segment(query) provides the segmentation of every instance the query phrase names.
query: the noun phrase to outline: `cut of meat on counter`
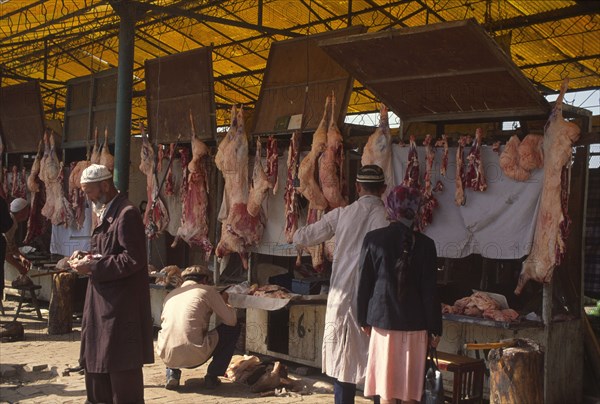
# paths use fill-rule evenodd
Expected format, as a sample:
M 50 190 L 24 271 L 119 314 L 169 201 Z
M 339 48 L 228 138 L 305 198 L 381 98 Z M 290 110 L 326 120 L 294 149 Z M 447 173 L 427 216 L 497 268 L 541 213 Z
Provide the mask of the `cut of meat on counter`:
M 319 183 L 324 196 L 327 200 L 329 208 L 333 209 L 338 207 L 342 207 L 348 205 L 342 194 L 342 187 L 343 173 L 342 169 L 343 163 L 343 140 L 336 122 L 336 118 L 334 114 L 335 108 L 335 95 L 331 94 L 329 123 L 327 133 L 326 147 L 319 161 Z
M 261 209 L 263 201 L 266 199 L 270 186 L 268 178 L 263 167 L 261 153 L 263 148 L 259 137 L 257 140 L 252 179 L 249 192 L 247 208 L 249 214 L 254 217 L 258 215 Z
M 23 243 L 26 245 L 32 242 L 37 237 L 44 233 L 47 225 L 48 225 L 48 220 L 43 216 L 41 212 L 46 200 L 46 192 L 44 184 L 39 178 L 39 174 L 41 166 L 42 154 L 42 145 L 43 141 L 39 141 L 38 151 L 34 160 L 30 174 L 27 180 L 27 186 L 31 194 L 31 207 L 27 224 L 27 232 Z
M 566 251 L 566 241 L 568 234 L 570 221 L 567 210 L 569 191 L 570 163 L 573 143 L 579 139 L 580 129 L 576 124 L 564 120 L 562 113 L 562 106 L 563 98 L 568 86 L 568 79 L 564 79 L 560 93 L 545 129 L 543 145 L 544 155 L 544 177 L 539 211 L 537 216 L 533 244 L 530 254 L 524 262 L 515 293 L 520 294 L 526 283 L 531 279 L 540 282 L 550 282 L 555 266 L 560 265 Z
M 432 136 L 428 134 L 423 143 L 425 147 L 426 163 L 426 169 L 423 186 L 421 191 L 423 199 L 419 208 L 419 214 L 416 221 L 416 229 L 421 232 L 433 221 L 433 211 L 438 205 L 438 201 L 433 195 L 433 190 L 431 176 L 432 176 L 433 166 L 435 155 L 435 151 L 431 144 Z M 441 185 L 440 190 L 444 188 Z
M 504 174 L 508 177 L 516 181 L 525 181 L 529 179 L 532 170 L 543 167 L 544 154 L 543 147 L 544 138 L 542 136 L 529 134 L 521 142 L 515 134 L 510 138 L 500 156 L 500 166 Z
M 187 165 L 187 177 L 186 186 L 183 190 L 181 224 L 178 229 L 173 243 L 171 247 L 175 247 L 180 239 L 182 239 L 191 246 L 195 245 L 200 247 L 204 252 L 204 257 L 207 261 L 212 251 L 213 247 L 208 237 L 208 185 L 207 162 L 209 151 L 207 145 L 196 137 L 192 117 L 190 112 L 191 132 L 192 159 Z
M 455 202 L 457 206 L 463 206 L 465 203 L 464 188 L 465 184 L 464 161 L 464 147 L 466 146 L 468 139 L 466 136 L 462 136 L 459 138 L 456 157 L 455 191 Z
M 380 119 L 378 128 L 370 136 L 365 146 L 361 160 L 361 166 L 370 165 L 376 165 L 382 168 L 387 186 L 386 190 L 382 197 L 385 203 L 387 200 L 387 196 L 392 189 L 395 183 L 392 162 L 392 139 L 389 125 L 388 108 L 383 104 L 380 105 Z
M 298 177 L 299 142 L 300 133 L 295 131 L 292 135 L 288 151 L 287 164 L 287 171 L 286 186 L 284 195 L 285 211 L 285 229 L 284 229 L 286 240 L 290 245 L 293 241 L 293 236 L 298 227 L 299 213 L 298 193 L 297 193 L 294 185 Z
M 262 286 L 252 285 L 249 291 L 248 290 L 248 295 L 263 297 L 275 298 L 282 299 L 289 299 L 293 297 L 290 291 L 283 287 L 278 285 L 266 285 Z
M 163 268 L 157 273 L 150 273 L 150 275 L 157 278 L 155 284 L 159 285 L 168 286 L 174 288 L 180 287 L 183 282 L 183 279 L 181 275 L 182 271 L 178 266 L 174 265 L 170 265 Z
M 233 253 L 239 253 L 244 269 L 248 269 L 248 250 L 251 246 L 255 246 L 262 238 L 266 222 L 266 218 L 262 209 L 258 209 L 258 214 L 253 216 L 248 213 L 248 144 L 242 108 L 237 111 L 235 122 L 236 126 L 234 138 L 228 138 L 229 131 L 219 146 L 218 156 L 216 156 L 217 166 L 221 171 L 225 180 L 225 187 L 224 204 L 228 204 L 228 213 L 226 219 L 222 223 L 221 238 L 215 251 L 218 258 Z M 236 111 L 234 106 L 232 113 Z M 234 123 L 232 119 L 232 128 Z
M 46 201 L 42 209 L 42 215 L 50 220 L 53 225 L 61 225 L 70 226 L 74 220 L 74 215 L 70 203 L 64 195 L 63 184 L 63 169 L 62 164 L 59 160 L 56 151 L 54 137 L 52 133 L 44 133 L 44 154 L 40 163 L 40 169 L 39 178 L 44 182 L 46 190 Z
M 277 141 L 274 136 L 270 135 L 267 141 L 267 168 L 266 173 L 269 183 L 271 189 L 274 195 L 277 193 L 278 187 L 278 154 Z
M 168 212 L 162 200 L 160 199 L 158 185 L 155 160 L 155 151 L 146 134 L 142 124 L 140 124 L 140 128 L 142 139 L 142 145 L 140 153 L 141 159 L 139 170 L 146 175 L 147 201 L 146 209 L 144 213 L 144 222 L 146 230 L 146 236 L 149 238 L 154 238 L 163 231 L 167 227 L 169 220 Z
M 409 187 L 416 188 L 420 188 L 420 176 L 418 155 L 416 146 L 415 137 L 411 134 L 410 139 L 407 167 L 402 185 Z
M 459 299 L 453 305 L 441 304 L 442 314 L 452 314 L 491 319 L 495 321 L 508 322 L 513 322 L 518 320 L 519 314 L 515 311 L 511 309 L 502 309 L 498 302 L 492 298 L 485 292 L 475 292 L 470 296 Z

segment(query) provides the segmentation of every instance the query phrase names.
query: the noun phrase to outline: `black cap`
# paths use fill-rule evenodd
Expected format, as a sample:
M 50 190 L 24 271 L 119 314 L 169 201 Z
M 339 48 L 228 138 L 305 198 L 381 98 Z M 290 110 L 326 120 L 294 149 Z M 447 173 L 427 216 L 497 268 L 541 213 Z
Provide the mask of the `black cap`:
M 383 171 L 379 166 L 375 165 L 365 165 L 359 169 L 357 174 L 356 181 L 362 183 L 385 183 L 385 177 Z

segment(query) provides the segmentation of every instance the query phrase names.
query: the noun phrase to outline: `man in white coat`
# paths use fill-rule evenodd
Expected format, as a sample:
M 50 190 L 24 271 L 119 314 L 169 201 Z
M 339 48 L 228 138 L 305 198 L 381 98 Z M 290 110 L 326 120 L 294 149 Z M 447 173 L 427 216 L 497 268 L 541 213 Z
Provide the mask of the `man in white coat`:
M 299 229 L 294 235 L 293 241 L 299 247 L 306 247 L 316 245 L 330 239 L 335 235 L 336 239 L 326 314 L 322 354 L 322 365 L 324 373 L 336 379 L 334 386 L 335 403 L 346 404 L 354 403 L 357 384 L 364 384 L 369 343 L 369 337 L 362 332 L 358 323 L 355 303 L 359 277 L 359 256 L 365 233 L 388 225 L 385 209 L 381 196 L 386 188 L 383 170 L 377 165 L 366 165 L 359 169 L 356 181 L 356 190 L 360 198 L 349 206 L 334 209 L 326 214 L 317 222 Z

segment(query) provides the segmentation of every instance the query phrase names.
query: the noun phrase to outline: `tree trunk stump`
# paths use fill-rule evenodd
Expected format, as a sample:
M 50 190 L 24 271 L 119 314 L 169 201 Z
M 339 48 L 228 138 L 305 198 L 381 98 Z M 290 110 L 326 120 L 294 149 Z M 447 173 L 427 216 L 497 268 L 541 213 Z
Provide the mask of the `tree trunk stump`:
M 48 320 L 48 334 L 53 335 L 70 333 L 72 329 L 73 299 L 73 292 L 78 274 L 70 273 L 60 273 L 54 275 L 52 280 L 51 295 Z
M 544 403 L 543 383 L 544 379 L 544 354 L 537 342 L 527 339 L 516 339 L 514 347 L 493 349 L 489 352 L 488 361 L 490 372 L 490 404 L 527 403 Z

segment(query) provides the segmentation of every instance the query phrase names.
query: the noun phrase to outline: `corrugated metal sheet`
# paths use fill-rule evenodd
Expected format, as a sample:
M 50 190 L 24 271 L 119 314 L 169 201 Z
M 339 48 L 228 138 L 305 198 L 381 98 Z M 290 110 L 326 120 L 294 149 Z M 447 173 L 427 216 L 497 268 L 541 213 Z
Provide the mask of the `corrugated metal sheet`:
M 214 45 L 213 60 L 215 79 L 216 102 L 225 104 L 233 102 L 255 105 L 259 93 L 262 74 L 271 44 L 292 36 L 314 34 L 348 26 L 348 0 L 263 0 L 262 14 L 258 8 L 259 0 L 233 0 L 218 2 L 200 2 L 193 0 L 157 0 L 147 4 L 154 6 L 175 7 L 188 15 L 170 15 L 170 10 L 150 9 L 137 24 L 135 63 L 136 91 L 144 92 L 143 65 L 145 60 L 210 45 Z M 474 18 L 481 24 L 496 22 L 497 26 L 491 36 L 511 33 L 511 56 L 516 65 L 542 90 L 556 90 L 561 79 L 569 75 L 571 89 L 600 87 L 599 63 L 600 47 L 600 18 L 597 11 L 555 21 L 550 17 L 534 24 L 513 19 L 557 13 L 587 3 L 569 0 L 524 1 L 518 0 L 497 0 L 490 2 L 479 0 L 352 0 L 352 24 L 363 24 L 371 31 Z M 48 118 L 60 118 L 64 109 L 65 86 L 66 80 L 115 67 L 118 63 L 118 17 L 106 0 L 48 0 L 41 3 L 10 0 L 0 6 L 0 58 L 4 67 L 2 85 L 16 84 L 28 79 L 40 79 L 43 100 Z M 358 84 L 350 99 L 349 113 L 373 110 L 377 107 L 372 95 Z M 141 98 L 134 99 L 134 117 L 145 118 L 145 101 Z M 499 21 L 513 22 L 509 30 L 504 29 Z M 258 26 L 260 17 L 264 28 Z M 218 111 L 217 116 L 228 116 Z

